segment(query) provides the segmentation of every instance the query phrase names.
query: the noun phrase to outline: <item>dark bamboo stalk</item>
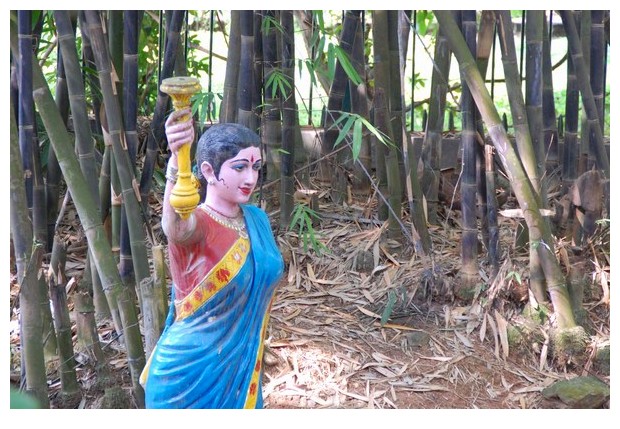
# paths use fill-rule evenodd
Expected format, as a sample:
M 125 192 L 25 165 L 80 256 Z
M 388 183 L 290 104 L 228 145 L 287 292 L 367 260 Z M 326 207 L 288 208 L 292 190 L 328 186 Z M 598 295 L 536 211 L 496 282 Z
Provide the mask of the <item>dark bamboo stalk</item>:
M 572 11 L 559 11 L 566 31 L 570 55 L 574 64 L 577 77 L 577 81 L 582 99 L 583 106 L 587 116 L 588 122 L 588 127 L 590 128 L 597 168 L 601 170 L 604 180 L 608 180 L 610 171 L 609 158 L 605 149 L 602 130 L 598 115 L 598 111 L 590 83 L 589 75 L 589 71 L 586 66 L 581 47 L 580 41 Z
M 590 71 L 590 81 L 594 100 L 597 110 L 601 130 L 604 132 L 605 128 L 604 100 L 605 92 L 605 77 L 606 55 L 605 49 L 606 45 L 604 30 L 605 10 L 593 10 L 591 13 L 592 26 L 591 24 Z M 595 147 L 590 150 L 594 152 Z
M 526 31 L 526 86 L 525 97 L 527 120 L 532 144 L 536 158 L 537 176 L 540 178 L 539 185 L 540 200 L 543 207 L 547 207 L 546 191 L 546 187 L 542 178 L 545 171 L 545 164 L 544 139 L 542 119 L 543 70 L 542 63 L 542 44 L 543 34 L 544 12 L 540 10 L 538 11 L 526 11 L 526 18 L 527 22 Z
M 164 127 L 165 119 L 168 112 L 169 96 L 161 91 L 158 84 L 158 93 L 155 108 L 150 126 L 150 133 L 148 134 L 147 143 L 140 183 L 140 199 L 145 212 L 148 212 L 148 201 L 151 188 L 153 175 L 159 152 L 166 148 L 165 132 Z M 183 21 L 185 11 L 179 10 L 173 12 L 172 19 L 167 23 L 166 36 L 166 42 L 163 60 L 163 64 L 159 81 L 172 76 L 177 52 L 177 46 L 180 42 L 180 33 Z
M 255 120 L 258 128 L 260 128 L 261 120 L 263 113 L 263 83 L 264 79 L 263 72 L 263 66 L 264 60 L 263 56 L 262 29 L 262 16 L 261 11 L 254 11 L 253 16 L 254 23 L 253 26 L 253 41 L 254 63 L 253 65 L 254 73 L 253 79 L 254 85 L 252 92 L 252 111 L 256 119 Z M 266 175 L 263 175 L 259 180 L 264 180 Z
M 543 56 L 542 60 L 543 74 L 543 97 L 542 101 L 543 117 L 544 150 L 546 157 L 546 171 L 548 175 L 557 170 L 559 166 L 559 136 L 558 132 L 552 74 L 551 59 L 550 38 L 548 37 L 547 20 L 543 18 Z
M 356 27 L 356 34 L 353 43 L 351 57 L 351 61 L 354 68 L 360 78 L 360 83 L 355 85 L 353 81 L 349 80 L 349 92 L 351 95 L 351 112 L 359 115 L 370 122 L 369 102 L 367 88 L 366 61 L 364 51 L 364 35 L 361 20 L 361 16 L 357 15 L 354 19 L 358 20 Z M 371 190 L 371 178 L 365 173 L 372 170 L 372 159 L 370 137 L 370 132 L 366 130 L 363 135 L 357 162 L 355 162 L 353 170 L 352 186 L 355 193 L 363 195 L 368 195 Z
M 387 11 L 372 11 L 373 33 L 373 48 L 374 58 L 375 92 L 373 100 L 373 116 L 375 127 L 385 134 L 391 142 L 392 140 L 392 131 L 390 122 L 381 115 L 387 115 L 387 104 L 385 92 L 389 92 L 389 77 L 388 73 L 389 65 L 387 29 Z M 375 147 L 375 166 L 379 192 L 387 198 L 389 198 L 388 172 L 387 165 L 385 161 L 389 152 L 387 147 L 374 139 L 373 139 Z M 388 205 L 381 199 L 378 206 L 378 218 L 383 221 L 392 218 Z
M 254 45 L 254 15 L 252 10 L 245 10 L 240 12 L 239 24 L 240 38 L 240 44 L 239 71 L 237 85 L 238 90 L 237 95 L 237 122 L 251 129 L 256 131 L 258 127 L 257 119 L 253 111 L 253 94 L 255 86 L 254 80 L 255 76 L 254 69 L 255 54 Z
M 341 116 L 341 111 L 345 109 L 345 98 L 350 81 L 344 68 L 338 59 L 335 66 L 334 77 L 330 90 L 324 124 L 323 153 L 327 154 L 335 149 L 335 143 L 341 131 L 333 125 Z M 346 200 L 348 196 L 349 181 L 348 177 L 352 168 L 353 159 L 351 150 L 345 150 L 337 152 L 334 166 L 334 159 L 327 159 L 321 164 L 321 168 L 329 168 L 328 172 L 323 170 L 321 176 L 324 181 L 331 177 L 332 189 L 331 196 L 333 201 L 338 203 Z M 339 38 L 339 46 L 348 58 L 352 58 L 354 41 L 357 31 L 357 27 L 360 23 L 360 18 L 361 11 L 354 11 L 346 10 L 344 14 L 342 29 Z
M 280 14 L 280 23 L 282 27 L 281 44 L 282 72 L 291 85 L 291 90 L 282 98 L 282 140 L 281 173 L 280 203 L 281 207 L 280 214 L 280 227 L 284 229 L 288 227 L 294 206 L 295 179 L 294 175 L 295 163 L 295 129 L 297 122 L 296 108 L 295 83 L 295 56 L 294 25 L 293 14 L 291 10 L 282 10 Z
M 567 73 L 566 96 L 564 116 L 564 140 L 562 158 L 562 177 L 565 189 L 569 189 L 572 184 L 577 177 L 579 157 L 578 134 L 579 92 L 573 59 L 569 55 L 567 63 Z
M 33 239 L 32 238 L 32 225 L 29 219 L 28 207 L 23 178 L 24 177 L 19 148 L 18 134 L 13 107 L 11 104 L 10 109 L 10 217 L 10 224 L 17 271 L 17 281 L 21 284 L 31 255 Z
M 594 163 L 594 153 L 590 148 L 591 144 L 590 139 L 590 132 L 587 120 L 587 115 L 584 108 L 580 110 L 580 139 L 579 143 L 580 149 L 580 154 L 578 170 L 578 175 L 581 175 L 591 168 Z M 580 10 L 575 12 L 575 21 L 580 40 L 580 45 L 584 62 L 585 68 L 588 72 L 590 69 L 590 56 L 591 14 L 589 10 Z
M 407 136 L 404 104 L 404 89 L 402 84 L 404 77 L 404 61 L 401 61 L 401 57 L 406 55 L 406 51 L 401 54 L 401 48 L 399 45 L 399 26 L 401 22 L 400 17 L 402 11 L 396 10 L 389 10 L 387 15 L 388 23 L 388 45 L 389 63 L 390 65 L 388 70 L 390 86 L 390 91 L 388 95 L 388 102 L 390 118 L 395 146 L 400 149 L 395 150 L 399 172 L 402 179 L 398 181 L 403 201 L 407 197 L 403 192 L 404 172 L 405 172 L 402 148 L 410 138 Z
M 488 262 L 491 267 L 490 282 L 492 283 L 499 270 L 499 230 L 497 220 L 497 199 L 495 193 L 490 191 L 495 189 L 495 175 L 493 151 L 492 145 L 485 145 L 485 163 L 486 179 L 487 197 L 487 206 L 489 227 L 488 252 Z
M 17 12 L 18 24 L 18 31 L 19 55 L 16 55 L 18 66 L 18 86 L 19 90 L 18 115 L 18 126 L 20 151 L 22 156 L 22 165 L 24 172 L 24 176 L 28 204 L 28 208 L 32 211 L 33 201 L 33 161 L 34 111 L 32 107 L 32 98 L 30 95 L 32 91 L 32 48 L 33 42 L 31 32 L 31 12 L 26 10 Z
M 240 34 L 240 19 L 241 11 L 237 10 L 231 10 L 231 18 L 229 44 L 224 82 L 223 97 L 220 109 L 219 121 L 222 123 L 232 122 L 236 122 L 237 118 L 237 88 L 239 72 L 240 53 L 240 45 L 241 41 Z
M 467 290 L 476 283 L 478 276 L 477 258 L 478 248 L 478 235 L 476 209 L 476 153 L 475 104 L 465 78 L 462 75 L 461 116 L 462 127 L 461 140 L 463 149 L 462 164 L 461 199 L 462 223 L 461 254 L 462 263 L 461 270 L 462 281 L 457 289 Z M 476 37 L 475 18 L 472 27 L 470 17 L 467 17 L 467 25 L 462 17 L 462 28 L 463 36 L 472 55 L 476 52 Z
M 263 83 L 265 100 L 261 117 L 262 127 L 261 137 L 265 151 L 267 163 L 266 174 L 266 180 L 269 182 L 279 178 L 281 173 L 280 158 L 280 151 L 282 144 L 282 98 L 287 97 L 287 93 L 281 93 L 276 82 L 267 86 L 267 82 L 274 77 L 274 73 L 281 73 L 279 47 L 277 38 L 278 30 L 274 24 L 276 18 L 276 11 L 269 10 L 265 12 L 265 21 L 269 27 L 267 30 L 262 32 L 262 38 L 264 65 L 264 78 Z M 290 87 L 290 91 L 293 92 L 293 87 Z
M 442 155 L 442 135 L 444 124 L 446 97 L 451 58 L 451 52 L 442 28 L 439 27 L 434 48 L 433 60 L 434 64 L 431 77 L 431 96 L 428 108 L 428 113 L 422 146 L 422 158 L 424 166 L 424 172 L 422 187 L 427 203 L 428 210 L 427 217 L 430 224 L 438 224 L 437 212 L 439 201 L 440 164 Z

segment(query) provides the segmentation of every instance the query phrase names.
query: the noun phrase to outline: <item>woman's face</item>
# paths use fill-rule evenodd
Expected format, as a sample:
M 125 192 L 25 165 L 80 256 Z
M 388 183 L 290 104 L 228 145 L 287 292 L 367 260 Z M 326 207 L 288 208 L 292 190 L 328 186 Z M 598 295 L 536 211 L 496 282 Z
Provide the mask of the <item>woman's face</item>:
M 209 192 L 217 195 L 211 195 L 229 203 L 238 204 L 247 203 L 257 183 L 259 172 L 262 166 L 262 161 L 260 148 L 251 146 L 242 150 L 235 156 L 225 161 L 220 168 L 219 177 L 216 181 L 215 185 L 209 186 Z

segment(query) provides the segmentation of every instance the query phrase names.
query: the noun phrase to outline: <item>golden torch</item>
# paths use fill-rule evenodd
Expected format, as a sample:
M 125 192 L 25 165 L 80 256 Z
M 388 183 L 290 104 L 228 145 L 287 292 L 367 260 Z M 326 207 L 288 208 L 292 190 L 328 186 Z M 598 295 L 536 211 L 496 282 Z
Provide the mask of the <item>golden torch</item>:
M 182 145 L 177 154 L 178 162 L 178 179 L 171 192 L 170 203 L 174 210 L 183 219 L 187 219 L 192 212 L 198 205 L 200 198 L 197 186 L 197 181 L 191 171 L 191 166 L 190 151 L 192 142 Z M 190 100 L 192 95 L 200 91 L 201 87 L 198 79 L 193 77 L 180 76 L 163 79 L 159 90 L 171 96 L 174 110 L 181 110 L 190 106 Z M 190 120 L 190 116 L 189 115 L 179 119 L 186 121 Z

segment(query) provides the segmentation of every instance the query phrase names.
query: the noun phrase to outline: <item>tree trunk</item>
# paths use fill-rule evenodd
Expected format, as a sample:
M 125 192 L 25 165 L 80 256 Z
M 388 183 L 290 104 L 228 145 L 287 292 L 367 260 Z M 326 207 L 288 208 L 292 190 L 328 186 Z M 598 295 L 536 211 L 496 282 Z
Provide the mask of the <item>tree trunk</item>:
M 258 131 L 258 119 L 253 110 L 253 105 L 255 85 L 255 77 L 254 64 L 255 60 L 254 41 L 254 18 L 253 11 L 249 10 L 240 11 L 240 17 L 239 21 L 240 29 L 240 43 L 239 72 L 237 85 L 238 89 L 237 96 L 237 122 L 254 131 Z
M 543 56 L 542 60 L 543 74 L 543 91 L 542 100 L 543 118 L 544 152 L 546 155 L 546 172 L 547 176 L 556 173 L 559 166 L 559 138 L 557 126 L 556 110 L 553 86 L 551 58 L 550 42 L 550 35 L 548 38 L 548 28 L 547 21 L 543 16 Z

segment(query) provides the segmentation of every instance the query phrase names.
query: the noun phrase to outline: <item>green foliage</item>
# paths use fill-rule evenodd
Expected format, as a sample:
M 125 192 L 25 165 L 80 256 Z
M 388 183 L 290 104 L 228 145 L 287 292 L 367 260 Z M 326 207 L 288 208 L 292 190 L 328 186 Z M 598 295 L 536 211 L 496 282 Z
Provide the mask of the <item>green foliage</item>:
M 310 246 L 319 255 L 328 250 L 328 249 L 323 243 L 319 241 L 315 233 L 312 223 L 312 218 L 320 219 L 318 213 L 305 204 L 301 203 L 297 203 L 294 208 L 292 218 L 290 222 L 288 230 L 296 230 L 299 237 L 302 241 L 304 251 L 307 252 Z
M 437 27 L 434 15 L 432 11 L 428 10 L 418 10 L 416 13 L 416 20 L 415 24 L 416 28 L 416 32 L 421 36 L 425 36 L 431 31 L 432 31 Z
M 289 78 L 280 70 L 274 68 L 270 73 L 265 84 L 265 91 L 269 91 L 271 88 L 271 98 L 275 98 L 279 89 L 281 97 L 285 98 L 288 97 L 288 91 L 292 89 L 292 85 Z
M 348 112 L 339 112 L 340 116 L 339 117 L 330 128 L 337 127 L 342 121 L 344 124 L 340 130 L 339 135 L 334 144 L 335 147 L 342 142 L 347 135 L 350 129 L 353 127 L 353 131 L 352 152 L 354 159 L 357 159 L 360 153 L 363 133 L 363 128 L 365 128 L 377 137 L 380 142 L 388 146 L 394 146 L 393 142 L 382 132 L 360 115 Z
M 222 99 L 222 95 L 218 93 L 208 92 L 200 92 L 191 97 L 192 115 L 198 114 L 198 121 L 201 127 L 207 122 L 211 122 L 218 117 L 216 113 L 217 108 L 216 97 L 221 101 Z

